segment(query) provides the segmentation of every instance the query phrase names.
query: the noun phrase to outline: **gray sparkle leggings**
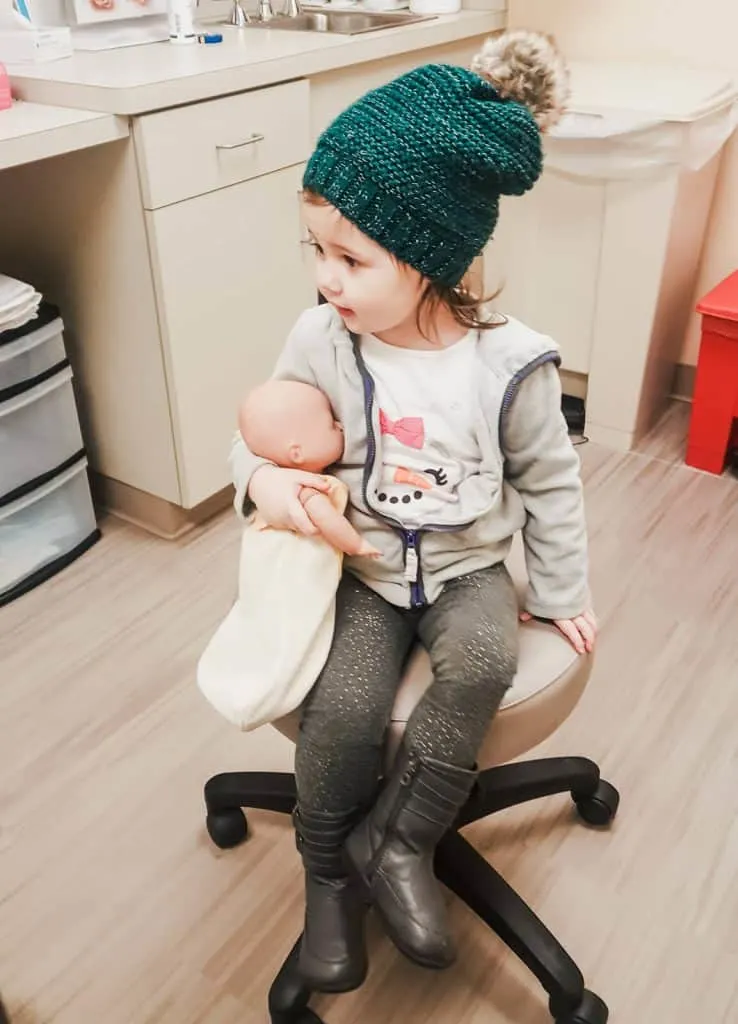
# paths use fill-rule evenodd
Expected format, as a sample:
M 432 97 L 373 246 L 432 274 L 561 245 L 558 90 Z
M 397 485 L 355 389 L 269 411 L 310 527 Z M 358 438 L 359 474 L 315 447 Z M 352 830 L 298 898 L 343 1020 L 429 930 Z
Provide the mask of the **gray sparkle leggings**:
M 346 572 L 337 592 L 336 628 L 333 644 L 323 671 L 304 704 L 296 755 L 297 794 L 303 807 L 337 813 L 371 803 L 381 771 L 384 738 L 406 659 L 416 640 L 420 640 L 429 652 L 435 679 L 413 713 L 406 729 L 406 743 L 418 754 L 470 769 L 490 723 L 516 671 L 518 626 L 516 595 L 509 575 L 503 564 L 449 582 L 435 604 L 413 612 L 390 604 Z

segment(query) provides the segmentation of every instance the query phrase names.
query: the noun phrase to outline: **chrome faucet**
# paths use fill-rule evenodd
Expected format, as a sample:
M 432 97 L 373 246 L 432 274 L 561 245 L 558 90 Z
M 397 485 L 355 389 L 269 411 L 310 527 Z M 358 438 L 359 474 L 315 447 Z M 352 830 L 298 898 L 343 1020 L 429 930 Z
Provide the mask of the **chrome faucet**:
M 250 18 L 242 6 L 240 0 L 233 0 L 233 5 L 227 23 L 238 28 L 243 28 L 250 22 Z
M 277 17 L 295 18 L 302 14 L 302 6 L 300 0 L 285 0 L 284 6 L 278 16 L 275 12 L 272 0 L 257 0 L 257 10 L 255 15 L 250 16 L 245 10 L 240 0 L 234 0 L 228 23 L 239 28 L 245 27 L 254 17 L 257 21 L 266 23 Z

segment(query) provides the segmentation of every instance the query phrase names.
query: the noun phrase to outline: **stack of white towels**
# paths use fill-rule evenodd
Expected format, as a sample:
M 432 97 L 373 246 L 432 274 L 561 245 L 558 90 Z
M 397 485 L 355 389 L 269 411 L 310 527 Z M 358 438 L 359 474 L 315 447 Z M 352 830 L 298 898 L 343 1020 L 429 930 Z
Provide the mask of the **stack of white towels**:
M 42 297 L 32 286 L 22 281 L 0 274 L 0 333 L 6 331 L 20 328 L 37 316 Z

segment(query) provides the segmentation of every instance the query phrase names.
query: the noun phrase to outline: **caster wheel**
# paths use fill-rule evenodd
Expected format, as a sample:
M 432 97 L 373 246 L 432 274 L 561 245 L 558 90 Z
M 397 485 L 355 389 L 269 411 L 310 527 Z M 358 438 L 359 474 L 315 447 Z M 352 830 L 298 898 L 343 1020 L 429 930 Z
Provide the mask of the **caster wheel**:
M 555 1024 L 606 1024 L 609 1017 L 609 1010 L 601 998 L 586 989 L 579 1007 L 575 1010 L 566 1012 L 563 1016 L 555 1017 Z
M 608 782 L 601 780 L 594 794 L 590 796 L 579 798 L 573 797 L 579 815 L 587 824 L 600 827 L 609 825 L 614 818 L 618 809 L 620 798 L 618 791 Z
M 248 837 L 248 827 L 246 818 L 241 809 L 230 809 L 232 810 L 208 813 L 206 820 L 207 830 L 214 844 L 221 849 L 233 848 L 243 842 Z

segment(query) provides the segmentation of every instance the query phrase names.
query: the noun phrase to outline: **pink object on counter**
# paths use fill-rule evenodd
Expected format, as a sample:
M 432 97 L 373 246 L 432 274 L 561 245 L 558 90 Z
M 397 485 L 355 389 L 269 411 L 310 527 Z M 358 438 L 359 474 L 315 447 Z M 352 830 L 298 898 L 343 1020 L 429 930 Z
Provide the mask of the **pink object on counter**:
M 12 104 L 12 99 L 10 81 L 4 65 L 0 62 L 0 111 L 10 108 Z

